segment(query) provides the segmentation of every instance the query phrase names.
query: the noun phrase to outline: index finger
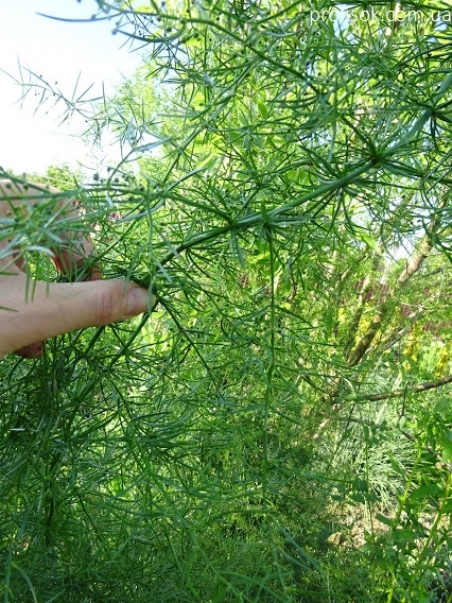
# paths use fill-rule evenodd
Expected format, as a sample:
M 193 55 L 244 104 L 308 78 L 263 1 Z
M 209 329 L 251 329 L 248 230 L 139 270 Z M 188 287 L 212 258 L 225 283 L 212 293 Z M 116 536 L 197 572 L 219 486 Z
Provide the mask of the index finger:
M 46 213 L 45 230 L 48 234 L 46 242 L 53 255 L 52 259 L 57 269 L 68 276 L 70 280 L 81 280 L 77 275 L 86 279 L 90 278 L 95 279 L 101 278 L 101 268 L 96 259 L 95 247 L 89 233 L 77 223 L 81 217 L 81 203 L 68 194 L 63 193 L 54 187 L 4 178 L 0 183 L 0 216 L 6 223 L 21 221 L 27 222 L 34 212 L 44 209 Z M 16 246 L 17 264 L 21 269 L 23 262 Z M 4 248 L 8 241 L 0 241 L 0 247 Z M 47 237 L 43 233 L 43 240 Z

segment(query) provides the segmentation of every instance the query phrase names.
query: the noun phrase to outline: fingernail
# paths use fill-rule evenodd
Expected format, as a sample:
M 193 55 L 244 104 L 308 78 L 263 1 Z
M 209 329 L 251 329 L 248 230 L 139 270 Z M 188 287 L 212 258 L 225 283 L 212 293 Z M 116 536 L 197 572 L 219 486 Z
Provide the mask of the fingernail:
M 129 289 L 127 293 L 127 302 L 126 313 L 125 317 L 131 317 L 146 311 L 148 308 L 149 296 L 147 290 L 139 287 L 134 287 Z

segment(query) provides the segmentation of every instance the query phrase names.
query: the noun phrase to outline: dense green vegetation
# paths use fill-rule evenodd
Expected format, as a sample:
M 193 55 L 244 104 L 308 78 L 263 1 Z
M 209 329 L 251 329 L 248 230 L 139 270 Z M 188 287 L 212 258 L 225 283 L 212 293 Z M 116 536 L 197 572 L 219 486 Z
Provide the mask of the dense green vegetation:
M 374 2 L 347 4 L 348 15 L 327 2 L 221 0 L 99 1 L 99 17 L 110 17 L 114 31 L 149 49 L 143 66 L 114 96 L 94 105 L 83 96 L 67 111 L 90 111 L 87 135 L 94 139 L 107 130 L 115 133 L 124 161 L 96 175 L 71 175 L 63 168 L 52 170 L 46 178 L 82 200 L 85 214 L 68 226 L 93 232 L 107 277 L 134 279 L 154 290 L 159 300 L 154 312 L 129 322 L 65 335 L 48 343 L 45 357 L 32 361 L 10 356 L 0 363 L 1 600 L 46 603 L 288 602 L 451 602 L 452 408 L 450 395 L 452 346 L 449 294 L 451 285 L 450 116 L 452 72 L 447 3 L 402 5 Z M 36 232 L 41 246 L 51 246 L 44 227 L 49 215 L 38 208 L 23 221 L 2 229 L 0 238 L 16 236 L 41 278 L 58 278 L 45 258 L 28 251 Z M 26 89 L 40 88 L 42 102 L 65 101 L 40 78 Z

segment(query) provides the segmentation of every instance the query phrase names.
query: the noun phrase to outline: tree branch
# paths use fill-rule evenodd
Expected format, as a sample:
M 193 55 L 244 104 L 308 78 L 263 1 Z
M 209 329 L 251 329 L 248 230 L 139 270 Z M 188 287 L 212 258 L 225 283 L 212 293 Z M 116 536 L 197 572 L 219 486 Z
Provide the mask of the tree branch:
M 428 234 L 423 237 L 418 248 L 409 259 L 403 271 L 397 280 L 397 285 L 402 286 L 419 270 L 423 263 L 430 253 L 433 247 L 431 236 L 432 235 Z
M 431 389 L 435 389 L 452 382 L 452 374 L 442 378 L 434 381 L 425 382 L 416 386 L 412 387 L 408 387 L 390 392 L 369 395 L 360 397 L 359 400 L 377 401 L 392 398 L 401 397 L 409 393 L 416 393 L 429 390 Z
M 380 306 L 366 332 L 352 352 L 348 360 L 348 364 L 350 367 L 354 366 L 360 362 L 367 351 L 380 328 L 384 318 L 388 311 L 388 302 L 386 301 Z
M 447 199 L 445 195 L 440 201 L 437 209 L 424 236 L 419 245 L 407 262 L 404 270 L 399 276 L 396 283 L 396 287 L 391 290 L 388 296 L 377 311 L 375 316 L 364 335 L 351 353 L 348 359 L 349 366 L 354 366 L 360 362 L 368 350 L 373 340 L 380 329 L 383 321 L 395 296 L 397 289 L 405 285 L 416 272 L 418 272 L 422 265 L 433 249 L 433 237 L 440 223 L 441 210 L 445 208 L 447 204 Z

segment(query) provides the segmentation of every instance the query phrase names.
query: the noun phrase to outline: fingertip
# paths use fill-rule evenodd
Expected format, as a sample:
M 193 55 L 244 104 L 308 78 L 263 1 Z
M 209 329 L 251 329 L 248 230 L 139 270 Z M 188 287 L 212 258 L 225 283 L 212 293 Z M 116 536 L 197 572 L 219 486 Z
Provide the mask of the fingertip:
M 149 295 L 148 290 L 137 286 L 135 286 L 130 288 L 127 292 L 127 299 L 126 310 L 124 318 L 129 318 L 135 316 L 148 310 L 149 302 Z
M 33 359 L 41 357 L 43 353 L 44 349 L 44 342 L 36 342 L 23 347 L 19 349 L 14 351 L 15 354 L 24 358 Z

